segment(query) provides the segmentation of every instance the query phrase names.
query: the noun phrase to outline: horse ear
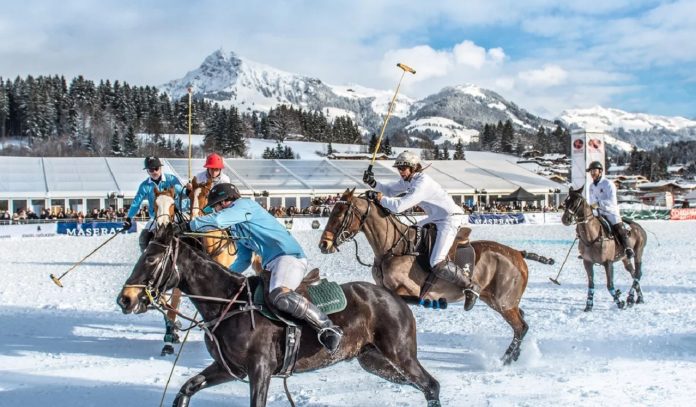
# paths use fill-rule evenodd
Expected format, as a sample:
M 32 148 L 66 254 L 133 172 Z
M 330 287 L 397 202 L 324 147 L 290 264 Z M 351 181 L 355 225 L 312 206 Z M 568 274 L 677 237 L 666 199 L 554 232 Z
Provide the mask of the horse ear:
M 585 187 L 585 185 L 583 185 L 576 190 L 573 191 L 576 193 L 582 195 L 583 191 Z
M 196 176 L 194 176 L 191 183 L 192 183 L 192 189 L 194 189 L 194 190 L 198 188 L 198 181 Z
M 173 197 L 176 196 L 176 191 L 174 186 L 171 186 L 168 190 L 169 195 Z

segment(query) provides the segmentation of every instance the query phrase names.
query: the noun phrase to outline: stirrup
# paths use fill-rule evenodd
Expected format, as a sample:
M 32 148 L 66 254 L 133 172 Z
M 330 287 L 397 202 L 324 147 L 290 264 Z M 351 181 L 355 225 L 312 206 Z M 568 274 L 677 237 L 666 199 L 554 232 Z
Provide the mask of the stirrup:
M 463 290 L 463 291 L 465 295 L 465 302 L 464 307 L 465 311 L 468 311 L 472 309 L 480 295 L 477 291 L 472 288 L 467 288 Z
M 343 331 L 339 327 L 335 326 L 329 326 L 331 327 L 322 328 L 317 334 L 318 341 L 327 349 L 330 354 L 334 354 L 338 349 L 343 335 Z M 327 335 L 329 336 L 323 339 L 322 338 L 323 335 Z

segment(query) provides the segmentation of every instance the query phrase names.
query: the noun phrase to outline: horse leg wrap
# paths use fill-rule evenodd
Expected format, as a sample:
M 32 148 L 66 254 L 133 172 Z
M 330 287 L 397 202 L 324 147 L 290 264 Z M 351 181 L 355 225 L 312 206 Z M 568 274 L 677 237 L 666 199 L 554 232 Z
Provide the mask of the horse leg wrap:
M 586 306 L 584 311 L 587 312 L 591 311 L 593 307 L 593 303 L 594 289 L 590 288 L 592 289 L 588 289 L 587 299 L 586 302 Z

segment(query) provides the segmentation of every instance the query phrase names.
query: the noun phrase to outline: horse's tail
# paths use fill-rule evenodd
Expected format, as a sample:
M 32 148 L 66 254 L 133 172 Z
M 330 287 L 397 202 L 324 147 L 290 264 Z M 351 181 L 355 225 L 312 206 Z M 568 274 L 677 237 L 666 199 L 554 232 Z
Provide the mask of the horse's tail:
M 535 253 L 528 252 L 523 250 L 524 251 L 520 251 L 520 254 L 526 259 L 532 260 L 545 264 L 549 265 L 553 265 L 555 262 L 553 258 L 549 258 L 539 255 Z

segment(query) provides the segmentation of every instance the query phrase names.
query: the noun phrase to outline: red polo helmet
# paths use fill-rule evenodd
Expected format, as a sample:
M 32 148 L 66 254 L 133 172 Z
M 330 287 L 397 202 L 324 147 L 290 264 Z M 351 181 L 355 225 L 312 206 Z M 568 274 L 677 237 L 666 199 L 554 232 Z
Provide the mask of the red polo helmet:
M 215 169 L 219 169 L 223 170 L 224 166 L 223 158 L 219 155 L 215 153 L 211 153 L 213 154 L 208 155 L 205 163 L 204 168 Z

